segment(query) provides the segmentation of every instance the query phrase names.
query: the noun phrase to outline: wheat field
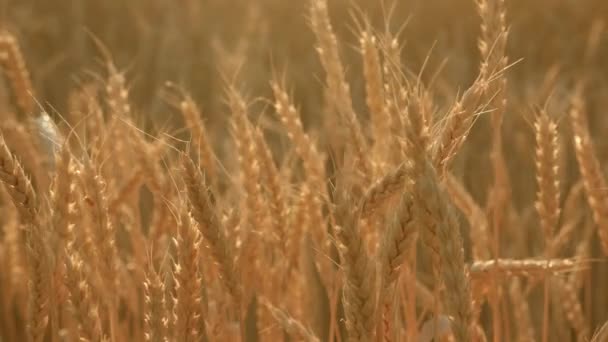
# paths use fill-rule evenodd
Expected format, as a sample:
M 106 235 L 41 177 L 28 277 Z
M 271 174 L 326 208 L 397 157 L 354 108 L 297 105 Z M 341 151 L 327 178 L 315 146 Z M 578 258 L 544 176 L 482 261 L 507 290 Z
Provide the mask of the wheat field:
M 495 341 L 608 341 L 608 189 L 605 170 L 608 162 L 608 3 L 603 0 L 427 0 L 208 0 L 53 1 L 3 0 L 0 7 L 0 342 L 25 341 L 245 341 Z

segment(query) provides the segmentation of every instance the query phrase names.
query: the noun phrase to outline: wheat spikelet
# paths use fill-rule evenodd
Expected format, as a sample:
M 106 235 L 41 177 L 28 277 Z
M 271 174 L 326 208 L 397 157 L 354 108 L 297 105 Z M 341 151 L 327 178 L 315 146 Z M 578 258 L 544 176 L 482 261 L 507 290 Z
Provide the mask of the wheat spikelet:
M 201 287 L 202 281 L 199 268 L 199 250 L 201 241 L 199 232 L 190 215 L 186 213 L 181 216 L 178 228 L 178 237 L 174 240 L 177 250 L 177 262 L 174 273 L 175 291 L 176 292 L 174 308 L 175 324 L 175 337 L 180 341 L 199 341 L 203 333 L 201 326 L 204 324 L 202 315 L 201 294 Z
M 95 301 L 92 297 L 92 293 L 84 272 L 84 263 L 76 251 L 70 251 L 65 259 L 66 275 L 66 287 L 69 291 L 70 295 L 70 301 L 73 308 L 73 314 L 77 319 L 79 326 L 79 334 L 80 338 L 90 342 L 100 341 L 102 335 L 98 307 Z
M 547 244 L 552 237 L 557 225 L 560 211 L 559 204 L 560 197 L 559 190 L 558 167 L 558 145 L 557 126 L 544 110 L 538 114 L 535 126 L 537 146 L 536 151 L 536 166 L 537 170 L 536 175 L 538 187 L 536 207 L 541 221 L 541 226 L 545 235 L 545 240 Z
M 131 107 L 129 103 L 129 95 L 124 74 L 118 71 L 115 66 L 111 61 L 107 61 L 108 77 L 105 89 L 107 98 L 107 103 L 111 114 L 124 119 L 129 117 L 131 113 Z
M 144 329 L 146 341 L 155 342 L 166 342 L 168 339 L 168 324 L 167 309 L 165 299 L 165 282 L 151 264 L 146 275 L 146 280 L 144 284 L 146 312 L 144 318 Z
M 404 188 L 408 179 L 408 174 L 406 164 L 402 164 L 382 177 L 366 190 L 362 197 L 361 204 L 361 217 L 366 218 L 371 217 L 374 213 L 382 208 L 387 202 Z
M 469 87 L 452 107 L 446 115 L 444 124 L 440 130 L 439 137 L 435 140 L 434 153 L 434 163 L 439 170 L 446 170 L 453 159 L 464 143 L 473 124 L 480 110 L 480 105 L 483 92 L 484 93 L 486 85 L 482 79 L 479 79 Z
M 587 341 L 589 337 L 589 325 L 585 316 L 580 302 L 579 301 L 576 289 L 570 282 L 559 277 L 555 277 L 551 279 L 552 288 L 558 295 L 561 300 L 561 304 L 565 312 L 566 317 L 576 332 L 578 341 Z
M 418 229 L 419 228 L 415 219 L 413 198 L 408 194 L 404 194 L 394 216 L 390 222 L 388 229 L 385 234 L 383 240 L 380 250 L 381 252 L 382 275 L 385 289 L 391 286 L 396 280 L 399 274 L 399 270 L 403 263 L 408 250 L 413 247 L 416 240 Z

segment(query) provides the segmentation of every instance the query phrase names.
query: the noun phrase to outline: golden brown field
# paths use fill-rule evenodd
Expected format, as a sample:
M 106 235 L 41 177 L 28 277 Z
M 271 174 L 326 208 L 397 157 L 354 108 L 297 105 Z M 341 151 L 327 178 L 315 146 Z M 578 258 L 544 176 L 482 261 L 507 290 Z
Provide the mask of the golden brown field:
M 0 342 L 40 341 L 413 341 L 608 341 L 608 138 L 608 2 L 604 0 L 301 0 L 132 0 L 126 1 L 2 0 L 0 8 Z

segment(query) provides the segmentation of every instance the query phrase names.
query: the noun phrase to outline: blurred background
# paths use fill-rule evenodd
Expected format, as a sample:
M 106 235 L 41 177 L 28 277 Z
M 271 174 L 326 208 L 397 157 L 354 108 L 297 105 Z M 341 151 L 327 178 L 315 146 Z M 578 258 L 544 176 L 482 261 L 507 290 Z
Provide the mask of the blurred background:
M 212 117 L 222 100 L 225 83 L 220 76 L 240 68 L 240 79 L 250 94 L 261 96 L 269 94 L 268 82 L 272 66 L 285 71 L 306 116 L 314 115 L 315 105 L 322 93 L 321 80 L 323 76 L 315 51 L 313 37 L 308 24 L 308 2 L 276 0 L 121 0 L 95 1 L 67 0 L 3 0 L 0 4 L 0 18 L 2 25 L 18 36 L 33 78 L 38 98 L 60 110 L 65 109 L 68 91 L 92 73 L 100 75 L 103 59 L 92 38 L 97 37 L 109 50 L 117 66 L 126 72 L 130 81 L 131 95 L 139 110 L 153 116 L 162 114 L 162 102 L 158 95 L 165 81 L 173 81 L 189 90 Z M 360 58 L 356 47 L 358 43 L 353 17 L 359 8 L 369 16 L 377 30 L 383 32 L 387 25 L 395 33 L 402 27 L 403 63 L 416 72 L 434 44 L 427 75 L 432 74 L 441 63 L 445 62 L 438 83 L 455 89 L 467 86 L 478 71 L 478 52 L 476 44 L 480 21 L 475 8 L 475 0 L 349 0 L 330 0 L 329 5 L 333 23 L 341 42 L 343 55 L 355 95 L 361 93 Z M 519 81 L 517 91 L 526 92 L 527 88 L 537 86 L 549 68 L 557 64 L 567 71 L 581 67 L 587 38 L 594 24 L 608 20 L 608 2 L 601 0 L 508 0 L 509 46 L 510 61 L 525 59 L 509 72 L 509 78 Z M 606 77 L 608 69 L 608 41 L 605 36 L 591 68 L 598 77 Z M 354 96 L 360 111 L 364 112 L 361 96 Z M 390 10 L 391 15 L 386 24 L 385 17 Z

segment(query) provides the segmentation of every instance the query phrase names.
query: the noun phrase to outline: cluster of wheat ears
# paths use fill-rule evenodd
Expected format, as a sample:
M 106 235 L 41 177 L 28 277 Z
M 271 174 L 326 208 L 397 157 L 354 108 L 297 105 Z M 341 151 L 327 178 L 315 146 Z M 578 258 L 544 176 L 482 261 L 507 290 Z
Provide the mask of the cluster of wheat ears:
M 0 33 L 0 60 L 12 105 L 1 110 L 0 137 L 0 341 L 288 341 L 295 340 L 318 341 L 548 341 L 553 340 L 608 341 L 606 288 L 602 288 L 608 273 L 603 257 L 608 254 L 608 196 L 605 178 L 589 132 L 586 99 L 589 75 L 582 73 L 567 87 L 563 111 L 547 105 L 534 108 L 534 151 L 536 195 L 531 222 L 513 208 L 501 126 L 508 107 L 507 74 L 513 63 L 506 55 L 508 28 L 503 0 L 477 0 L 482 23 L 478 45 L 481 59 L 476 80 L 449 104 L 436 104 L 431 83 L 402 67 L 397 33 L 377 31 L 362 15 L 357 22 L 367 117 L 356 112 L 325 0 L 311 0 L 308 14 L 324 76 L 326 132 L 312 134 L 304 126 L 286 80 L 277 72 L 271 81 L 273 121 L 289 146 L 282 155 L 272 152 L 276 141 L 251 117 L 251 102 L 234 82 L 225 86 L 231 136 L 218 142 L 210 140 L 197 101 L 177 85 L 167 86 L 167 102 L 184 118 L 189 139 L 138 128 L 124 75 L 106 53 L 104 78 L 76 89 L 70 94 L 68 115 L 50 115 L 40 109 L 19 44 L 11 32 Z M 472 128 L 481 117 L 488 123 L 492 180 L 485 203 L 479 203 L 455 171 L 454 161 L 473 150 L 462 149 Z M 569 152 L 578 168 L 578 178 L 565 189 L 560 166 Z M 556 77 L 546 77 L 545 101 L 549 102 Z M 593 54 L 597 39 L 589 38 L 589 55 Z M 219 148 L 227 149 L 226 158 L 217 157 Z M 561 149 L 568 141 L 572 149 Z

